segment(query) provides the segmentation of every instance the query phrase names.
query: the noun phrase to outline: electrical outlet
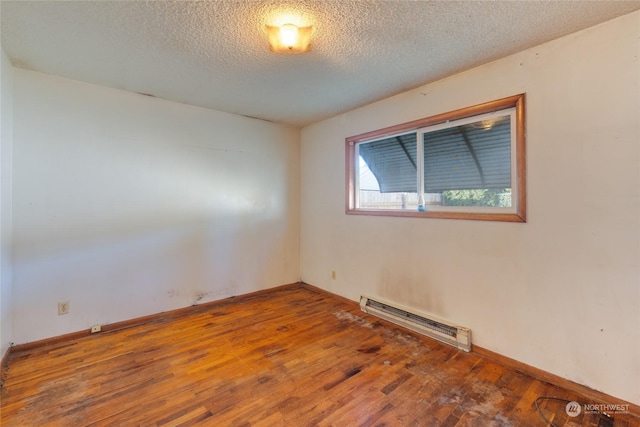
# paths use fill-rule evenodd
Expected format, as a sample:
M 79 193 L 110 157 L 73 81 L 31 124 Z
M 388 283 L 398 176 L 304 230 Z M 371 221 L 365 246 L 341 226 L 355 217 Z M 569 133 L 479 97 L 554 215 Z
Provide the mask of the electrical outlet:
M 101 332 L 101 325 L 97 324 L 99 325 L 96 325 L 92 326 L 91 331 L 91 333 L 96 333 Z
M 336 280 L 336 271 L 333 271 L 332 270 L 331 275 L 332 280 Z
M 58 315 L 61 315 L 68 314 L 70 310 L 69 305 L 69 301 L 65 301 L 63 302 L 59 302 L 58 305 Z

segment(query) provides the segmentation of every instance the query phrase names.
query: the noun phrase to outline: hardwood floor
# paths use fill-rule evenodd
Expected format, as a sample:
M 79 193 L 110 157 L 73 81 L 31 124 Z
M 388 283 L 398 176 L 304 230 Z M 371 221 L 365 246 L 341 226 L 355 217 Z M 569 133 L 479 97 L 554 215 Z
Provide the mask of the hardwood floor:
M 577 395 L 508 368 L 473 353 L 465 353 L 364 314 L 352 303 L 306 286 L 295 286 L 242 299 L 229 299 L 178 317 L 167 317 L 139 326 L 95 335 L 11 354 L 1 394 L 1 426 L 135 426 L 172 426 L 191 425 L 236 426 L 546 426 L 535 406 L 536 397 L 544 396 L 593 403 Z M 598 414 L 582 414 L 572 418 L 565 414 L 565 401 L 547 400 L 540 402 L 541 412 L 557 426 L 601 426 Z M 629 414 L 616 414 L 614 426 L 638 426 L 640 420 Z

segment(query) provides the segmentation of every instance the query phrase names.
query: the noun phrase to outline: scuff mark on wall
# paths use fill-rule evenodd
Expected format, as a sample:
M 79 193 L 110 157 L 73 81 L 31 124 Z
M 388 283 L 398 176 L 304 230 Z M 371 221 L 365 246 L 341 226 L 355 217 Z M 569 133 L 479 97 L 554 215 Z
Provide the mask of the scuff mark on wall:
M 194 298 L 192 305 L 197 305 L 200 301 L 209 296 L 209 292 L 201 291 L 199 291 L 195 293 Z
M 212 294 L 212 292 L 201 290 L 194 291 L 187 290 L 172 289 L 166 292 L 169 298 L 173 298 L 188 297 L 191 301 L 191 305 L 195 305 L 206 298 L 210 297 Z

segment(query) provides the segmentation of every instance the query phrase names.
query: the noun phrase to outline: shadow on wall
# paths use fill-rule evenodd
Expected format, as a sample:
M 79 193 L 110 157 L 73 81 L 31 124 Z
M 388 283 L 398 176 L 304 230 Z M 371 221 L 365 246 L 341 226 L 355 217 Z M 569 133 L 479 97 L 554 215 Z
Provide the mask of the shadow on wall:
M 446 314 L 440 297 L 429 284 L 429 279 L 424 273 L 421 275 L 412 275 L 401 268 L 395 269 L 386 267 L 381 269 L 377 289 L 378 294 L 389 301 L 398 303 L 431 314 L 446 318 Z

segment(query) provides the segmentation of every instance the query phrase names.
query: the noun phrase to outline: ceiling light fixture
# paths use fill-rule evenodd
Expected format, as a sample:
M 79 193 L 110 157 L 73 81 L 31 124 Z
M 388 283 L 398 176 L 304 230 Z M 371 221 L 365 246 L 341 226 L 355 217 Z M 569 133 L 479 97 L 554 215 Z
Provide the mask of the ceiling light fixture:
M 271 26 L 267 25 L 267 29 L 269 40 L 269 47 L 272 52 L 283 53 L 291 53 L 295 54 L 304 53 L 310 51 L 311 49 L 310 43 L 312 28 L 311 26 L 305 27 L 299 27 L 293 24 L 288 23 L 281 26 Z

